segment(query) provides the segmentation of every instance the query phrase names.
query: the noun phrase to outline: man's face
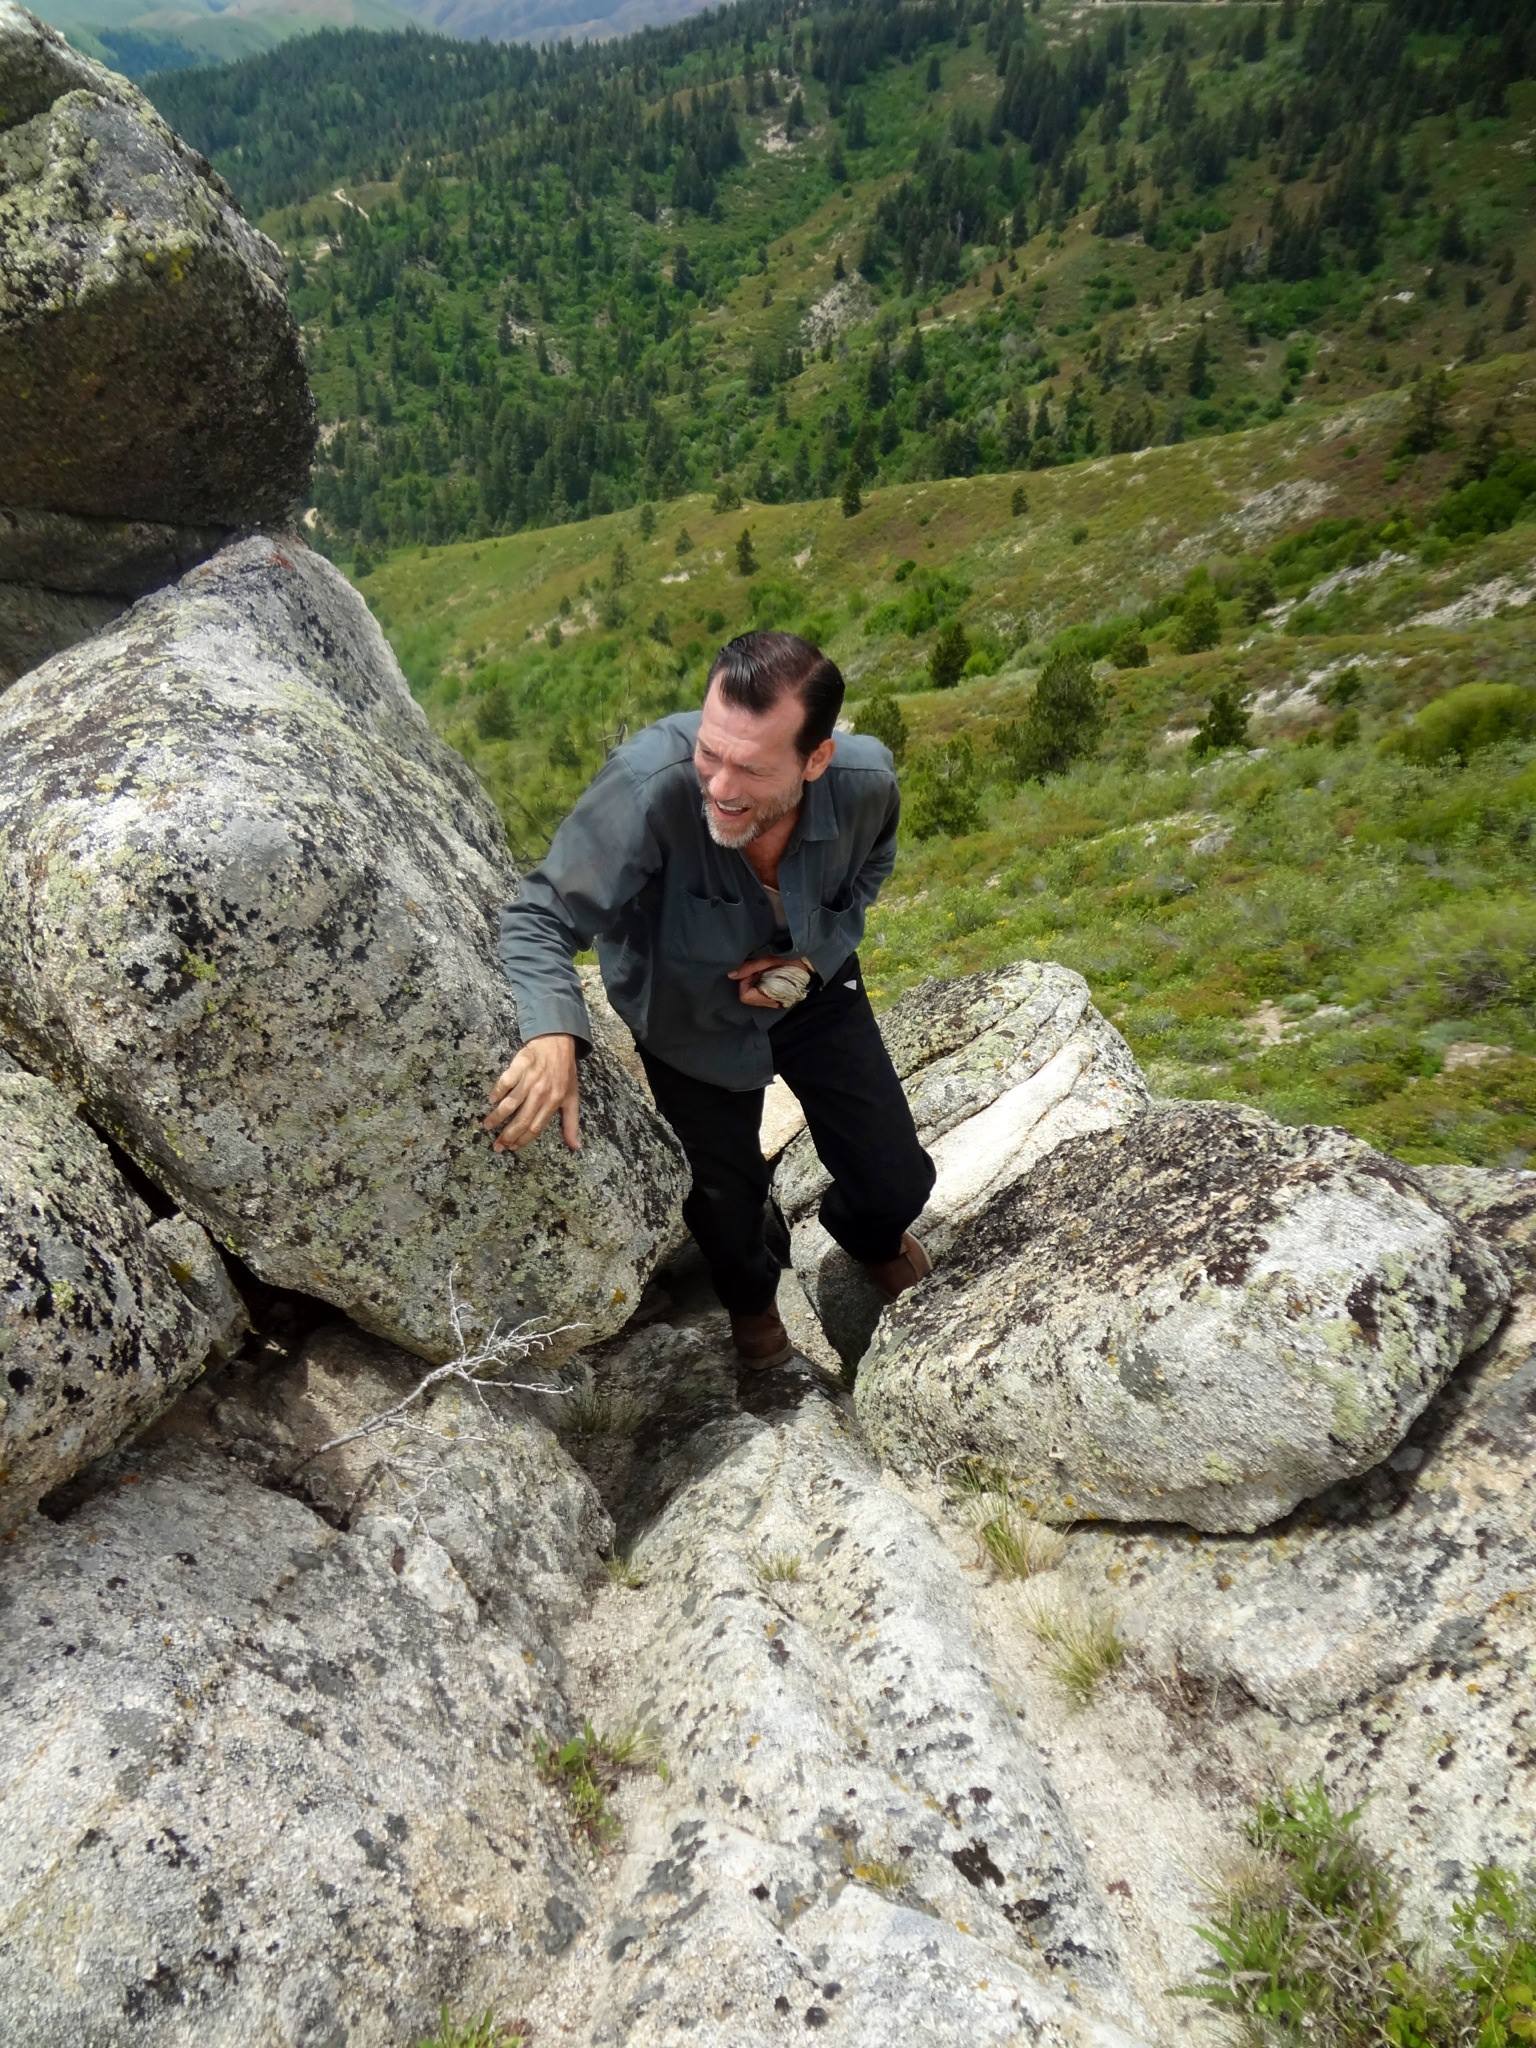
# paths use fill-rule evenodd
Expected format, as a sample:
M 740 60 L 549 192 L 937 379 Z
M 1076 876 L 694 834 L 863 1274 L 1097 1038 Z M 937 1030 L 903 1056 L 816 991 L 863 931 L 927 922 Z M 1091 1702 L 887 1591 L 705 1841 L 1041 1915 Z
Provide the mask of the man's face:
M 805 782 L 819 778 L 832 757 L 835 742 L 825 741 L 803 760 L 794 744 L 805 714 L 799 695 L 787 693 L 760 715 L 723 700 L 712 682 L 706 695 L 693 760 L 703 792 L 703 812 L 710 835 L 719 846 L 742 848 L 798 807 Z

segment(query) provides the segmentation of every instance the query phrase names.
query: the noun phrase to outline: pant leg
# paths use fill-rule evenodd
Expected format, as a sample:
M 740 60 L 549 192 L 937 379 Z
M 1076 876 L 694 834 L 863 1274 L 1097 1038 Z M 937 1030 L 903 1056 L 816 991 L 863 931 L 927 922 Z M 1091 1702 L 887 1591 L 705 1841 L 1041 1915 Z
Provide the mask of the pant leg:
M 856 1260 L 874 1262 L 896 1257 L 903 1232 L 921 1211 L 937 1177 L 933 1162 L 920 1144 L 911 1112 L 865 992 L 856 955 L 769 1030 L 776 1068 L 804 1106 L 813 1143 L 833 1182 L 820 1204 L 820 1219 L 831 1236 Z
M 761 1155 L 760 1134 L 764 1090 L 733 1090 L 688 1076 L 639 1047 L 639 1054 L 658 1108 L 678 1137 L 692 1173 L 692 1185 L 683 1205 L 684 1218 L 708 1265 L 717 1295 L 729 1312 L 758 1314 L 773 1303 L 783 1261 L 770 1246 L 776 1205 L 770 1205 L 771 1168 Z

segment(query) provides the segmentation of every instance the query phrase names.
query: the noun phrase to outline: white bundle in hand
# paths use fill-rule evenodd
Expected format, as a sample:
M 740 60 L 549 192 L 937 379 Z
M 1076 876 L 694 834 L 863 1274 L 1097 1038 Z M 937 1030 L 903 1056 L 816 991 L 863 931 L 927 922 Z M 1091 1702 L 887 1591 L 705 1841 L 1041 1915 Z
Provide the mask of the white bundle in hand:
M 796 1004 L 808 994 L 812 971 L 797 961 L 766 970 L 759 978 L 757 985 L 762 992 L 786 1007 Z

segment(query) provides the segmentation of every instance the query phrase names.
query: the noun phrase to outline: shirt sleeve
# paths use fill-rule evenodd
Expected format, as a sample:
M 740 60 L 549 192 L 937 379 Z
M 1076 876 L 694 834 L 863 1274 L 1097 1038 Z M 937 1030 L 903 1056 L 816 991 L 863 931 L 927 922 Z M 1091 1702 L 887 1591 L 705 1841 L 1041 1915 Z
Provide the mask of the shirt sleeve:
M 620 753 L 607 761 L 559 827 L 543 861 L 523 879 L 518 896 L 500 910 L 498 959 L 515 995 L 522 1040 L 553 1033 L 565 1033 L 578 1040 L 581 1054 L 591 1050 L 592 1031 L 573 957 L 608 927 L 663 863 L 636 777 Z
M 826 935 L 806 958 L 824 982 L 862 943 L 867 910 L 894 869 L 900 808 L 900 789 L 894 773 L 889 776 L 885 793 L 885 805 L 873 840 L 849 887 L 850 903 L 826 926 Z

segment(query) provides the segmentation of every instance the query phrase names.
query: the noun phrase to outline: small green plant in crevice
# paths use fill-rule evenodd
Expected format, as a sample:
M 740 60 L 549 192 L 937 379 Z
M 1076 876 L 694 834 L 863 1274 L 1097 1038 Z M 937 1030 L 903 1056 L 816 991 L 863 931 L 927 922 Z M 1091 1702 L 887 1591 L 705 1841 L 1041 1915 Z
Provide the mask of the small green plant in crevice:
M 598 1847 L 615 1841 L 621 1825 L 609 1802 L 624 1770 L 655 1770 L 666 1782 L 671 1774 L 654 1736 L 636 1727 L 601 1736 L 588 1721 L 578 1734 L 559 1746 L 542 1737 L 535 1737 L 533 1751 L 541 1778 L 560 1789 L 570 1810 L 575 1830 Z
M 441 2008 L 437 2029 L 432 2035 L 419 2040 L 414 2048 L 528 2048 L 534 2036 L 525 2021 L 517 2020 L 507 2023 L 498 2022 L 490 2011 L 475 2019 L 455 2019 L 446 2005 Z
M 754 1564 L 754 1572 L 759 1585 L 766 1588 L 772 1585 L 798 1582 L 802 1575 L 802 1557 L 797 1553 L 785 1551 L 758 1554 Z
M 977 1541 L 983 1555 L 1004 1579 L 1025 1579 L 1054 1568 L 1066 1554 L 1066 1540 L 1059 1530 L 1024 1515 L 1010 1496 L 995 1496 L 977 1526 Z
M 1337 1812 L 1320 1780 L 1266 1797 L 1245 1832 L 1256 1854 L 1250 1869 L 1224 1884 L 1209 1902 L 1209 1921 L 1196 1930 L 1214 1952 L 1196 1984 L 1176 1986 L 1176 1995 L 1198 1998 L 1242 2020 L 1244 2048 L 1297 2048 L 1326 2042 L 1329 2048 L 1517 2048 L 1536 2041 L 1536 1867 L 1521 1878 L 1493 1864 L 1477 1870 L 1472 1895 L 1454 1907 L 1449 1945 L 1437 1953 L 1402 1928 L 1400 1887 L 1387 1862 L 1356 1833 L 1360 1808 Z
M 609 1390 L 588 1386 L 578 1386 L 565 1392 L 556 1420 L 558 1430 L 574 1437 L 631 1436 L 644 1418 L 644 1405 L 636 1398 Z
M 908 1867 L 905 1859 L 887 1858 L 868 1859 L 845 1863 L 845 1874 L 851 1879 L 887 1896 L 895 1896 L 905 1887 L 908 1877 Z
M 648 1583 L 629 1558 L 617 1553 L 604 1560 L 605 1569 L 611 1582 L 628 1590 L 640 1590 Z
M 1055 1652 L 1049 1667 L 1051 1676 L 1080 1708 L 1091 1704 L 1102 1681 L 1124 1664 L 1127 1649 L 1111 1616 L 1090 1613 L 1072 1614 L 1062 1609 L 1039 1607 L 1027 1621 L 1032 1633 Z

